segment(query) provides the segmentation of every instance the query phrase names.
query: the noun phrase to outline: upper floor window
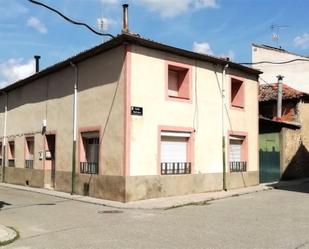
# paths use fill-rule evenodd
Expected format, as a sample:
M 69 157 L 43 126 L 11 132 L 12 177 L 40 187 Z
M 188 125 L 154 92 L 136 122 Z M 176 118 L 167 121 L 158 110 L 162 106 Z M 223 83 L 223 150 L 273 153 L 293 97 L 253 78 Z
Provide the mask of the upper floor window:
M 232 78 L 231 81 L 231 106 L 233 107 L 240 108 L 244 108 L 245 105 L 244 100 L 244 82 L 241 80 L 234 78 Z
M 168 99 L 175 99 L 190 100 L 191 96 L 191 91 L 190 72 L 190 68 L 187 66 L 174 63 L 168 63 L 167 88 L 167 95 Z

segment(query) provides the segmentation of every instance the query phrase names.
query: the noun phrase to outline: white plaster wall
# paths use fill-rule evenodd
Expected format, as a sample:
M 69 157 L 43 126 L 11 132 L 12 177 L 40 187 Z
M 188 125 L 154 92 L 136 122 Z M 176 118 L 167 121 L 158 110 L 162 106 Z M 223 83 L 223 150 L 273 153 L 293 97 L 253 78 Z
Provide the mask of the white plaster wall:
M 192 60 L 140 47 L 133 46 L 131 58 L 131 106 L 136 106 L 143 107 L 143 116 L 131 116 L 130 175 L 134 176 L 141 175 L 156 175 L 159 163 L 158 160 L 158 127 L 161 125 L 167 126 L 188 127 L 195 129 L 194 155 L 195 155 L 194 173 L 215 173 L 222 172 L 222 133 L 221 129 L 222 121 L 222 110 L 220 90 L 222 78 L 222 67 L 213 65 L 209 63 Z M 246 111 L 231 111 L 229 108 L 229 96 L 226 97 L 227 109 L 229 113 L 231 124 L 226 121 L 225 133 L 233 127 L 238 131 L 248 132 L 250 136 L 249 142 L 250 146 L 249 160 L 251 160 L 250 167 L 251 171 L 258 169 L 258 159 L 257 155 L 258 149 L 257 135 L 258 131 L 257 96 L 257 82 L 246 82 L 246 91 L 252 92 L 246 95 Z M 192 66 L 192 91 L 193 98 L 192 103 L 182 103 L 171 101 L 165 99 L 165 60 L 179 62 Z M 226 81 L 226 89 L 228 92 L 229 86 L 229 77 L 227 74 Z M 219 73 L 214 73 L 216 69 Z
M 278 65 L 274 64 L 261 64 L 253 65 L 253 67 L 264 72 L 261 76 L 267 83 L 276 83 L 277 81 L 276 76 L 280 74 L 284 76 L 283 82 L 288 85 L 294 88 L 302 91 L 309 92 L 309 62 L 298 61 L 290 63 Z M 308 59 L 308 58 L 289 53 L 282 51 L 277 51 L 270 49 L 262 48 L 258 46 L 252 45 L 252 63 L 263 61 L 281 62 L 286 61 L 297 59 Z

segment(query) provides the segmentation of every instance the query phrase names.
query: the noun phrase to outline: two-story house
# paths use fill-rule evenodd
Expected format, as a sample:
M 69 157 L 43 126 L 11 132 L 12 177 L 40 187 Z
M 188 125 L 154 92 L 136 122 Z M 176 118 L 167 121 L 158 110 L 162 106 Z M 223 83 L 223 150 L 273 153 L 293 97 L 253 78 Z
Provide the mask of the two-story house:
M 258 76 L 260 71 L 229 61 L 212 56 L 192 52 L 162 44 L 127 33 L 123 33 L 117 37 L 39 72 L 2 89 L 0 97 L 0 130 L 3 180 L 9 183 L 52 188 L 56 190 L 75 193 L 124 202 L 150 198 L 197 193 L 255 185 L 259 183 L 258 144 Z

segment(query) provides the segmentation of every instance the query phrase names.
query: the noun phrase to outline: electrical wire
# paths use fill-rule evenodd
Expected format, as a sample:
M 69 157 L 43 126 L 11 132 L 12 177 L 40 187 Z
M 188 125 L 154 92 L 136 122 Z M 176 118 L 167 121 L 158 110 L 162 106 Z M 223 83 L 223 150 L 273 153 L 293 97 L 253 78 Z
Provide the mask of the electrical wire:
M 116 38 L 114 36 L 108 33 L 102 33 L 98 32 L 92 28 L 87 24 L 82 22 L 78 22 L 71 19 L 63 14 L 59 11 L 49 6 L 38 1 L 32 0 L 27 0 L 30 2 L 34 4 L 42 6 L 54 12 L 59 15 L 67 21 L 73 24 L 77 25 L 84 26 L 92 32 L 96 34 L 97 35 L 104 36 L 108 36 L 112 38 Z
M 250 65 L 265 64 L 276 64 L 278 65 L 291 63 L 297 61 L 302 61 L 309 62 L 309 59 L 302 59 L 298 58 L 298 59 L 289 60 L 289 61 L 278 62 L 264 61 L 258 62 L 244 63 L 240 63 L 238 64 L 246 65 Z
M 266 82 L 260 75 L 259 78 L 260 79 L 267 85 L 271 85 L 273 84 Z

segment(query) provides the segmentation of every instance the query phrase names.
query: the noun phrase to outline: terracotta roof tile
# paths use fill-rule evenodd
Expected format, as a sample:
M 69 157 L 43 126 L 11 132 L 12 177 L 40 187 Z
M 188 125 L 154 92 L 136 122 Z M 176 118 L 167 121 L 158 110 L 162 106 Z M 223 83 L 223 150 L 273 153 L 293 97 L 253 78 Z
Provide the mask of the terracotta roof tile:
M 278 88 L 278 84 L 276 83 L 272 83 L 274 84 L 266 84 L 260 85 L 259 90 L 259 101 L 261 102 L 277 100 Z M 283 95 L 282 99 L 284 100 L 289 99 L 299 99 L 305 97 L 309 97 L 309 94 L 297 90 L 285 84 L 283 84 Z

